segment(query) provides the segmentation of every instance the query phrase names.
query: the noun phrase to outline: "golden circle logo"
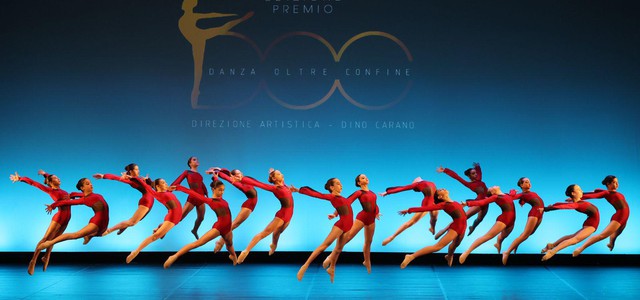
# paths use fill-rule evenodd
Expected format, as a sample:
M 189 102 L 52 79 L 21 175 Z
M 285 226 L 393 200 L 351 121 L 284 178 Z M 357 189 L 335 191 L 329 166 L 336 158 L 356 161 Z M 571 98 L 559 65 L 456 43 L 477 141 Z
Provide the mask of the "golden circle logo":
M 384 100 L 383 104 L 367 104 L 363 101 L 359 101 L 348 92 L 340 78 L 334 79 L 327 92 L 317 98 L 302 104 L 298 103 L 292 103 L 276 93 L 269 85 L 269 80 L 261 79 L 256 85 L 248 97 L 229 105 L 204 105 L 199 103 L 200 89 L 203 73 L 206 41 L 218 36 L 228 36 L 240 39 L 248 44 L 258 56 L 261 63 L 265 63 L 272 52 L 286 40 L 300 38 L 310 38 L 326 48 L 331 56 L 333 62 L 340 63 L 344 53 L 348 51 L 349 47 L 371 37 L 383 38 L 392 41 L 402 52 L 407 62 L 413 62 L 413 56 L 405 44 L 398 38 L 388 33 L 380 31 L 369 31 L 360 33 L 348 39 L 338 50 L 323 37 L 313 32 L 297 31 L 286 33 L 273 40 L 264 51 L 250 37 L 230 30 L 235 26 L 250 19 L 255 13 L 251 12 L 217 27 L 202 29 L 195 25 L 199 20 L 224 17 L 238 17 L 234 14 L 212 13 L 194 13 L 193 10 L 197 4 L 197 0 L 184 0 L 182 7 L 184 13 L 178 23 L 180 31 L 191 45 L 193 57 L 194 79 L 191 96 L 191 107 L 197 109 L 234 108 L 241 106 L 249 102 L 263 90 L 273 101 L 286 108 L 294 110 L 310 110 L 323 104 L 337 91 L 352 105 L 365 110 L 381 110 L 389 108 L 401 101 L 408 93 L 413 83 L 412 79 L 407 79 L 403 88 L 397 96 Z

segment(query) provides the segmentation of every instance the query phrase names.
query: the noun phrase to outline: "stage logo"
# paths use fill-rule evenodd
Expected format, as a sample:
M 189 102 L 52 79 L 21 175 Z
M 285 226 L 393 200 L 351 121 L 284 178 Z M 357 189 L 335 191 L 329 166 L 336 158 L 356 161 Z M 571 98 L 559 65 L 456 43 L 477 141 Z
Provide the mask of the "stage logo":
M 382 31 L 368 31 L 355 34 L 349 38 L 337 49 L 324 37 L 316 33 L 305 31 L 293 31 L 282 34 L 274 39 L 263 48 L 247 35 L 232 30 L 235 26 L 251 22 L 255 15 L 252 11 L 241 15 L 215 12 L 207 13 L 195 13 L 198 0 L 184 0 L 182 6 L 183 14 L 177 23 L 181 33 L 190 44 L 193 58 L 193 83 L 190 100 L 193 109 L 237 108 L 247 104 L 262 92 L 282 107 L 293 110 L 310 110 L 327 102 L 337 91 L 346 101 L 363 110 L 384 110 L 396 104 L 406 97 L 413 84 L 411 64 L 413 57 L 405 43 L 393 35 Z M 201 28 L 202 21 L 224 18 L 225 22 L 211 27 Z M 348 56 L 348 62 L 343 61 L 349 48 L 355 48 L 356 53 Z M 208 89 L 208 93 L 201 94 L 202 89 Z M 255 57 L 249 58 L 245 56 L 251 53 Z M 223 42 L 228 48 L 219 47 Z

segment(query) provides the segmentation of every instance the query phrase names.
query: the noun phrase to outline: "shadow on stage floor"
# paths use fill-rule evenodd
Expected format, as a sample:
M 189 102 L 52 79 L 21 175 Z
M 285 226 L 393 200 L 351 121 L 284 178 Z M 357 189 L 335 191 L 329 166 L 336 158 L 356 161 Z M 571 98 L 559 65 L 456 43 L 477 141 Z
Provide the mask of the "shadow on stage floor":
M 638 299 L 640 295 L 640 268 L 636 256 L 616 255 L 598 256 L 588 255 L 572 258 L 568 255 L 560 255 L 545 263 L 539 262 L 540 255 L 514 255 L 507 266 L 501 266 L 499 255 L 471 255 L 464 265 L 454 264 L 451 268 L 446 265 L 442 254 L 435 254 L 416 259 L 405 270 L 398 267 L 404 255 L 396 253 L 372 253 L 373 266 L 371 274 L 361 265 L 361 253 L 345 253 L 336 269 L 335 283 L 330 283 L 328 275 L 320 265 L 320 258 L 309 269 L 301 282 L 296 279 L 296 272 L 310 253 L 277 253 L 270 257 L 263 253 L 251 253 L 242 265 L 232 266 L 223 253 L 196 252 L 185 255 L 166 271 L 161 265 L 170 253 L 144 252 L 131 264 L 125 264 L 124 259 L 128 253 L 98 253 L 54 253 L 47 272 L 43 272 L 39 263 L 33 276 L 26 274 L 29 253 L 3 253 L 0 268 L 0 299 L 50 299 L 54 297 L 68 299 L 168 299 L 279 298 L 308 299 L 343 298 L 370 299 L 406 298 L 417 299 L 483 299 L 492 298 L 521 299 L 561 298 L 568 299 Z

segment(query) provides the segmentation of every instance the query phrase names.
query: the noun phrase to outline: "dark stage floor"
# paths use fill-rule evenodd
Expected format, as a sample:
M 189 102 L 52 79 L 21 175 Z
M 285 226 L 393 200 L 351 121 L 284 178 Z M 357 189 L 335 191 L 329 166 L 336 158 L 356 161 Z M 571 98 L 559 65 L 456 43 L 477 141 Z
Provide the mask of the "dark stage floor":
M 171 299 L 278 298 L 311 299 L 341 298 L 356 299 L 595 299 L 638 299 L 640 295 L 640 267 L 615 265 L 519 264 L 505 266 L 474 263 L 449 267 L 439 262 L 417 261 L 403 270 L 396 264 L 375 264 L 370 275 L 362 265 L 353 260 L 337 265 L 335 283 L 331 284 L 326 273 L 318 263 L 311 265 L 302 281 L 296 280 L 296 274 L 301 264 L 252 262 L 249 257 L 243 265 L 234 266 L 223 261 L 207 262 L 179 261 L 169 269 L 163 269 L 161 260 L 149 262 L 157 257 L 148 257 L 132 264 L 112 262 L 100 264 L 82 262 L 74 263 L 51 263 L 47 272 L 42 272 L 40 263 L 34 275 L 30 277 L 26 271 L 26 264 L 7 263 L 0 265 L 0 298 L 5 299 Z

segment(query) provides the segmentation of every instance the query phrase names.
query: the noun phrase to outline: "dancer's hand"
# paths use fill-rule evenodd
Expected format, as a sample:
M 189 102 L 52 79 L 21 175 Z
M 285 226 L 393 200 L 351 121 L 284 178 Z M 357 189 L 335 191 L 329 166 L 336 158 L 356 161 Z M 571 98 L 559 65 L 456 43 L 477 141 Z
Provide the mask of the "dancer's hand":
M 377 216 L 375 217 L 377 220 L 381 220 L 380 219 L 382 215 L 383 214 L 379 213 L 375 215 Z
M 176 186 L 170 186 L 166 189 L 169 191 L 175 191 L 176 190 Z
M 445 169 L 446 168 L 444 168 L 441 166 L 439 166 L 436 170 L 436 172 L 441 173 L 443 173 Z
M 389 194 L 387 192 L 383 192 L 378 194 L 381 196 L 384 197 Z
M 408 210 L 400 210 L 402 211 L 398 211 L 398 214 L 402 216 L 406 215 L 408 212 Z
M 53 209 L 54 209 L 51 204 L 45 204 L 46 207 L 45 210 L 48 214 L 51 214 Z
M 14 183 L 20 180 L 20 177 L 16 171 L 15 174 L 10 174 L 10 181 L 11 179 L 12 183 Z
M 47 173 L 41 169 L 39 171 L 38 169 L 38 174 L 43 176 Z
M 299 190 L 299 189 L 292 185 L 291 185 L 288 187 L 291 192 L 298 192 Z
M 98 173 L 97 173 L 93 175 L 93 178 L 98 179 L 102 179 L 104 178 L 104 174 Z

